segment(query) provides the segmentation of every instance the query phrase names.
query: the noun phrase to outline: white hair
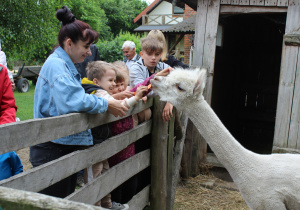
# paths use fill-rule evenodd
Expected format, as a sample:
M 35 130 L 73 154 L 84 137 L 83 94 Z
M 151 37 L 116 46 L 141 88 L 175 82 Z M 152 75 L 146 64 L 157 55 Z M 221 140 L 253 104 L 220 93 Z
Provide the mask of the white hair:
M 122 47 L 122 51 L 125 47 L 129 47 L 132 51 L 132 49 L 136 48 L 136 46 L 134 42 L 130 41 L 125 41 Z

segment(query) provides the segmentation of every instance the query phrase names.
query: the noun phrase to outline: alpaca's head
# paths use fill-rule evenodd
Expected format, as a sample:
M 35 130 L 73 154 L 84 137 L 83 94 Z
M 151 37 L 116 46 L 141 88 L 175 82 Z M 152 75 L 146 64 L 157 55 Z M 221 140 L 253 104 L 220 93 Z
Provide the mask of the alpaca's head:
M 202 69 L 198 68 L 194 69 L 187 69 L 175 68 L 168 76 L 164 77 L 160 76 L 156 76 L 155 79 L 151 80 L 153 91 L 159 95 L 161 100 L 169 102 L 175 106 L 180 109 L 184 109 L 186 105 L 202 97 L 203 90 L 205 86 L 206 80 L 206 69 Z

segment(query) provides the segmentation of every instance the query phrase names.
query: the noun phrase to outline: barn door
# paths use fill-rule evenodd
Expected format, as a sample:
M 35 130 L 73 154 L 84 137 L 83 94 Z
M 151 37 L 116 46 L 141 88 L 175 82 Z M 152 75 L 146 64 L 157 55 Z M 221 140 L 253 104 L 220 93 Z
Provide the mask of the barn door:
M 273 146 L 273 152 L 290 152 L 299 150 L 300 154 L 300 46 L 299 42 L 300 38 L 300 4 L 298 0 L 290 0 L 288 8 L 286 24 L 286 29 L 284 39 L 282 56 L 278 98 L 277 107 L 274 139 Z

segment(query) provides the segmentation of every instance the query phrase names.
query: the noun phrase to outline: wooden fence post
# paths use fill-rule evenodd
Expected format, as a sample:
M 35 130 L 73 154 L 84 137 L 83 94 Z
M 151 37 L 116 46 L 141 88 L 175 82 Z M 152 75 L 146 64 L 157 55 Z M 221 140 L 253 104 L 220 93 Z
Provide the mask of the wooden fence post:
M 162 112 L 165 102 L 161 102 L 157 96 L 154 100 L 153 115 L 152 135 L 151 152 L 151 184 L 150 201 L 150 205 L 152 210 L 166 210 L 167 190 L 167 163 L 168 129 L 168 122 L 163 122 L 162 117 Z

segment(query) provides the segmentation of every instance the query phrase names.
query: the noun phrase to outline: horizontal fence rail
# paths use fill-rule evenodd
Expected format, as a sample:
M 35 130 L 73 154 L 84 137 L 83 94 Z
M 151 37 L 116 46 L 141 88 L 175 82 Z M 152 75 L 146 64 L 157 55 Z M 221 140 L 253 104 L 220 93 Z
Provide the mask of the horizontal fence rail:
M 106 172 L 102 174 L 86 185 L 65 198 L 74 201 L 81 202 L 89 204 L 93 204 L 95 203 L 104 197 L 110 192 L 117 187 L 130 178 L 144 169 L 150 165 L 150 150 L 145 151 L 141 152 L 130 158 L 115 166 L 111 168 Z
M 105 124 L 121 119 L 120 117 L 117 118 L 107 112 L 103 114 L 96 114 L 76 113 L 64 115 L 56 117 L 38 119 L 34 119 L 17 122 L 8 124 L 0 125 L 0 134 L 1 138 L 0 145 L 0 154 L 21 149 L 27 147 L 46 142 L 54 140 L 62 137 L 81 132 L 99 125 Z M 149 98 L 145 104 L 141 101 L 129 110 L 124 118 L 137 113 L 147 108 L 151 107 L 153 103 L 153 99 Z

